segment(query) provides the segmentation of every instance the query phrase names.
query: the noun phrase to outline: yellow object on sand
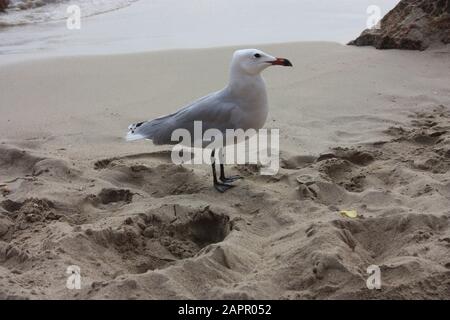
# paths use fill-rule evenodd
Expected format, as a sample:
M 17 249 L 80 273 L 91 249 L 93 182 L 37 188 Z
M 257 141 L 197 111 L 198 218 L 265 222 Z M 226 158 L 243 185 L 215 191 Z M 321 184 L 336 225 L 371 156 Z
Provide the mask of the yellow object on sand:
M 358 216 L 358 214 L 356 210 L 344 210 L 339 213 L 343 216 L 351 218 L 357 218 Z

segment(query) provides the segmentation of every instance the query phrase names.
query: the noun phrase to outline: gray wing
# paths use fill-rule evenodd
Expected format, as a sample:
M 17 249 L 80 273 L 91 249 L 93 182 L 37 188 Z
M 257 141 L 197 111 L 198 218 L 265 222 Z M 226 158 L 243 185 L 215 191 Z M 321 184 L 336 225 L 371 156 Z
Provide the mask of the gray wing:
M 224 133 L 228 129 L 237 129 L 236 124 L 239 123 L 239 113 L 237 104 L 228 100 L 223 92 L 217 92 L 202 98 L 172 114 L 149 121 L 131 125 L 127 136 L 127 140 L 151 139 L 153 143 L 158 145 L 169 144 L 177 144 L 179 141 L 172 141 L 172 133 L 177 129 L 185 129 L 190 132 L 192 138 L 194 134 L 194 121 L 202 121 L 202 134 L 209 129 L 217 129 Z

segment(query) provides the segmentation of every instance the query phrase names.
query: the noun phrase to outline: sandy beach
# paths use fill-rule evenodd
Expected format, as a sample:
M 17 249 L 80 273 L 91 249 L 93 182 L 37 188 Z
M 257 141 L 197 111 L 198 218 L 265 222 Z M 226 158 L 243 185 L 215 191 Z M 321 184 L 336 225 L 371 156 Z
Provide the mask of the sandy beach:
M 386 51 L 322 42 L 305 42 L 267 45 L 248 45 L 291 60 L 296 67 L 289 70 L 271 69 L 265 73 L 270 103 L 270 114 L 266 127 L 280 129 L 281 169 L 277 176 L 261 177 L 255 165 L 233 166 L 227 170 L 246 178 L 227 194 L 219 194 L 211 186 L 209 165 L 177 166 L 171 163 L 169 147 L 154 147 L 151 142 L 126 143 L 124 137 L 129 123 L 166 114 L 207 93 L 221 88 L 227 83 L 229 58 L 236 47 L 163 51 L 133 54 L 51 58 L 1 65 L 0 74 L 0 298 L 61 299 L 374 299 L 450 299 L 450 51 L 448 47 L 420 52 Z M 381 267 L 382 290 L 369 290 L 366 285 L 367 268 L 373 264 Z M 72 265 L 81 267 L 82 290 L 68 290 L 66 269 Z M 358 218 L 343 217 L 340 210 L 357 210 Z

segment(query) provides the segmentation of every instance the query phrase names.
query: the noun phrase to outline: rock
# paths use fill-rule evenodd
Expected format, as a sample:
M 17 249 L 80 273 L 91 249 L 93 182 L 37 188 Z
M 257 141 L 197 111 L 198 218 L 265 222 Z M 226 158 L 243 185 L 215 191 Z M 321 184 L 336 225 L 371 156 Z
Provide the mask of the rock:
M 379 49 L 392 49 L 425 50 L 430 46 L 437 44 L 450 44 L 450 0 L 401 0 L 399 4 L 392 10 L 381 20 L 379 29 L 367 29 L 356 39 L 350 42 L 349 45 L 364 46 L 373 46 Z
M 0 12 L 6 11 L 4 10 L 9 6 L 10 2 L 10 0 L 0 0 Z

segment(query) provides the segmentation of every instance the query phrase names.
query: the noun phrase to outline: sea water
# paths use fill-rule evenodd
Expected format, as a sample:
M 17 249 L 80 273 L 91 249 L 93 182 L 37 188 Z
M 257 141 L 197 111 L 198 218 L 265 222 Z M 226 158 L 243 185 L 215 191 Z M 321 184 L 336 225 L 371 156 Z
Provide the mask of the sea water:
M 376 15 L 382 16 L 395 6 L 399 0 L 137 0 L 13 0 L 11 8 L 5 13 L 0 13 L 0 63 L 12 57 L 28 57 L 33 56 L 101 54 L 125 53 L 180 48 L 200 48 L 235 45 L 307 41 L 332 41 L 345 43 L 356 37 Z M 67 9 L 68 5 L 77 5 L 81 9 L 80 29 L 68 29 L 66 21 L 68 14 Z M 23 3 L 30 3 L 27 8 L 22 8 Z

